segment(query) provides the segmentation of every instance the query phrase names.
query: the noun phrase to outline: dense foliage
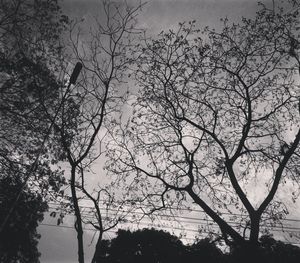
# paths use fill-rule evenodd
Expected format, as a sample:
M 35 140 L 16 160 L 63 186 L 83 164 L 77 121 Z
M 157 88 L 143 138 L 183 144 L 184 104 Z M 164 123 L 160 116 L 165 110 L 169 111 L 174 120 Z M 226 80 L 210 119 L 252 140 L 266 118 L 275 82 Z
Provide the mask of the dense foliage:
M 108 263 L 119 262 L 127 263 L 132 262 L 136 263 L 141 262 L 149 263 L 160 262 L 164 263 L 173 262 L 173 263 L 180 262 L 200 262 L 198 261 L 219 262 L 218 259 L 221 255 L 220 250 L 215 245 L 208 240 L 202 240 L 191 246 L 186 246 L 176 237 L 166 232 L 153 229 L 144 229 L 132 232 L 125 230 L 119 230 L 117 237 L 109 241 L 105 239 L 100 249 L 97 262 L 104 262 Z
M 54 106 L 58 104 L 59 94 L 59 88 L 62 84 L 58 80 L 58 74 L 57 70 L 60 62 L 60 58 L 61 46 L 59 41 L 60 35 L 64 27 L 67 22 L 67 18 L 61 15 L 57 1 L 48 1 L 40 0 L 38 1 L 20 0 L 14 1 L 1 1 L 0 8 L 1 12 L 0 29 L 0 73 L 1 77 L 0 88 L 1 95 L 0 99 L 1 141 L 1 148 L 0 152 L 1 162 L 7 161 L 11 158 L 18 159 L 22 156 L 21 162 L 25 163 L 35 158 L 39 150 L 46 159 L 48 159 L 46 147 L 42 147 L 48 132 L 49 124 L 45 109 L 50 112 L 56 111 Z
M 1 247 L 1 262 L 38 262 L 37 243 L 39 236 L 36 232 L 37 223 L 43 219 L 43 213 L 46 209 L 45 200 L 58 194 L 61 186 L 65 182 L 61 171 L 53 169 L 53 165 L 61 159 L 59 147 L 49 119 L 48 114 L 56 111 L 61 98 L 60 93 L 63 84 L 60 78 L 62 48 L 60 40 L 60 36 L 68 22 L 67 16 L 62 15 L 58 2 L 54 0 L 5 0 L 0 2 L 0 141 L 0 202 L 1 210 L 0 225 Z
M 43 214 L 47 209 L 47 203 L 42 199 L 41 195 L 34 193 L 26 187 L 22 191 L 18 202 L 3 231 L 0 236 L 0 261 L 8 263 L 18 262 L 23 263 L 34 263 L 39 262 L 39 258 L 40 254 L 37 248 L 38 240 L 40 236 L 37 232 L 38 223 L 43 220 Z M 0 221 L 3 221 L 10 208 L 13 204 L 16 196 L 19 192 L 22 186 L 22 178 L 15 174 L 9 174 L 11 175 L 0 179 L 0 194 L 1 198 L 0 207 Z
M 222 252 L 215 242 L 209 239 L 201 239 L 191 245 L 184 245 L 177 237 L 166 232 L 153 229 L 144 229 L 139 231 L 119 230 L 116 238 L 104 241 L 98 255 L 97 262 L 114 263 L 120 262 L 125 263 L 136 263 L 140 262 L 153 263 L 161 262 L 162 263 L 177 263 L 186 262 L 195 263 L 200 262 L 221 263 L 256 262 L 275 263 L 279 262 L 294 263 L 298 262 L 300 255 L 300 248 L 296 246 L 291 245 L 275 240 L 269 236 L 263 236 L 260 240 L 260 244 L 256 253 L 251 255 L 252 250 L 248 251 L 234 245 L 229 253 Z

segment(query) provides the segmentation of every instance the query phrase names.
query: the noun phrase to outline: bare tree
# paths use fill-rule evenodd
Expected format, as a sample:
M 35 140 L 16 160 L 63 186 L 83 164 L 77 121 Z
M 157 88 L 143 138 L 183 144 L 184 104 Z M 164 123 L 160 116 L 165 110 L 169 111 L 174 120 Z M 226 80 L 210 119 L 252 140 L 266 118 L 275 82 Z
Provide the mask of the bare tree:
M 171 206 L 178 197 L 181 205 L 192 202 L 201 207 L 206 214 L 218 225 L 225 241 L 229 244 L 234 243 L 244 247 L 257 245 L 263 216 L 269 215 L 275 220 L 279 208 L 274 209 L 273 202 L 279 187 L 288 181 L 294 184 L 296 192 L 299 187 L 299 147 L 300 135 L 299 122 L 300 116 L 299 107 L 299 52 L 300 48 L 299 35 L 299 1 L 292 1 L 288 7 L 282 8 L 275 5 L 273 10 L 261 5 L 255 19 L 245 19 L 239 24 L 231 24 L 225 19 L 223 28 L 220 33 L 206 28 L 203 32 L 195 29 L 195 21 L 188 23 L 181 23 L 177 31 L 162 32 L 156 39 L 147 39 L 139 46 L 140 54 L 136 66 L 136 79 L 140 89 L 133 106 L 133 115 L 129 122 L 115 130 L 115 148 L 111 152 L 111 161 L 108 165 L 111 171 L 123 176 L 124 180 L 133 182 L 136 186 L 136 195 L 141 199 L 146 196 L 148 200 L 158 208 Z M 244 233 L 230 224 L 222 214 L 226 211 L 240 213 L 244 220 Z M 254 199 L 256 189 L 263 189 L 266 193 L 260 200 Z M 282 210 L 283 215 L 288 211 Z
M 92 168 L 93 163 L 103 154 L 104 145 L 103 141 L 105 137 L 107 124 L 115 118 L 119 113 L 122 103 L 126 97 L 127 92 L 121 88 L 125 82 L 129 65 L 133 60 L 127 56 L 132 46 L 134 35 L 140 32 L 135 26 L 137 13 L 141 5 L 130 7 L 124 2 L 118 4 L 110 1 L 102 1 L 101 9 L 103 13 L 92 19 L 92 25 L 87 35 L 81 28 L 85 26 L 80 22 L 73 23 L 70 33 L 71 46 L 70 59 L 74 53 L 73 59 L 84 65 L 76 84 L 70 86 L 66 99 L 61 111 L 59 120 L 55 122 L 55 128 L 59 132 L 64 156 L 70 166 L 70 178 L 71 202 L 76 217 L 75 228 L 77 232 L 78 248 L 78 259 L 80 263 L 84 262 L 83 219 L 79 202 L 82 197 L 88 198 L 94 204 L 96 221 L 88 220 L 100 233 L 97 244 L 99 248 L 103 233 L 116 225 L 119 219 L 112 223 L 109 227 L 105 228 L 99 205 L 100 192 L 106 190 L 101 188 L 90 190 L 91 186 L 86 186 L 87 175 Z
M 81 167 L 81 185 L 77 188 L 84 193 L 88 200 L 92 202 L 92 206 L 87 209 L 82 217 L 82 221 L 86 224 L 92 225 L 98 233 L 98 236 L 94 253 L 92 260 L 92 263 L 101 262 L 100 257 L 103 237 L 105 233 L 111 230 L 121 223 L 128 223 L 131 212 L 136 208 L 133 206 L 125 210 L 124 207 L 129 202 L 125 199 L 121 200 L 115 194 L 116 189 L 113 189 L 113 185 L 106 186 L 99 184 L 99 188 L 96 188 L 91 192 L 86 189 L 84 180 L 85 178 L 84 172 L 84 168 Z

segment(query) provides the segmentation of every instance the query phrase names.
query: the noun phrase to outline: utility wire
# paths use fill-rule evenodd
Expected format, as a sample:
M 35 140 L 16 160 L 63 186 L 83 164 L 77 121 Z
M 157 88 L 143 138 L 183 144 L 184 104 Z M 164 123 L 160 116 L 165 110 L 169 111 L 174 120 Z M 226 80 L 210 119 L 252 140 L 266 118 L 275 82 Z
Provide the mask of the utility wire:
M 197 226 L 202 226 L 206 227 L 215 228 L 217 227 L 215 222 L 211 219 L 205 218 L 200 218 L 181 216 L 176 216 L 176 222 L 181 225 L 184 224 L 192 225 Z M 272 232 L 284 232 L 296 234 L 300 234 L 300 227 L 289 226 L 285 225 L 275 225 L 273 226 L 269 224 L 270 225 L 262 225 L 262 227 L 268 227 L 270 228 Z M 173 216 L 171 215 L 160 215 L 161 218 L 166 218 L 168 219 L 163 219 L 163 221 L 162 225 L 169 221 L 168 218 L 173 218 Z M 241 226 L 243 225 L 238 222 L 234 221 L 228 221 L 228 223 L 235 227 L 243 227 Z M 94 217 L 88 213 L 81 213 L 86 217 L 84 218 L 89 218 L 93 219 Z M 150 225 L 154 223 L 151 219 L 151 222 L 145 223 L 142 222 L 136 223 L 137 225 L 144 224 Z M 137 212 L 133 211 L 132 214 L 134 215 L 138 214 L 139 215 L 143 215 L 143 213 L 141 212 Z M 182 226 L 181 230 L 188 230 L 187 228 L 183 227 Z M 75 215 L 69 214 L 67 215 L 72 217 Z M 127 224 L 131 222 L 123 222 L 123 224 Z M 134 218 L 130 216 L 130 219 L 134 220 Z M 147 218 L 143 218 L 143 220 L 149 219 Z M 190 221 L 190 220 L 194 220 L 195 221 Z M 198 233 L 198 230 L 194 230 L 197 231 Z
M 198 209 L 182 208 L 178 208 L 168 207 L 165 209 L 170 210 L 182 211 L 193 212 L 197 212 L 201 213 L 206 214 L 203 210 Z M 245 216 L 246 218 L 247 214 L 240 214 L 225 212 L 220 212 L 221 215 L 237 216 L 241 217 Z M 279 220 L 285 221 L 300 222 L 300 218 L 284 218 L 282 219 Z M 82 205 L 78 205 L 82 208 L 90 209 L 94 209 L 94 207 L 92 206 Z M 137 207 L 140 208 L 144 208 L 153 207 L 149 205 L 144 205 L 142 206 Z M 119 204 L 125 206 L 129 206 L 123 203 L 117 202 L 115 200 L 114 204 Z M 55 205 L 59 206 L 61 205 L 53 202 L 48 203 L 51 205 Z M 103 206 L 105 204 L 104 201 L 106 200 L 98 200 L 103 202 Z M 86 200 L 91 200 L 83 198 Z M 106 206 L 105 209 L 107 209 Z
M 106 211 L 119 212 L 128 212 L 124 210 L 102 207 L 102 209 Z M 299 222 L 300 224 L 300 219 L 286 218 L 280 219 L 282 221 Z M 175 209 L 178 210 L 180 213 L 180 211 L 199 212 L 205 214 L 205 212 L 201 210 L 195 210 L 179 209 Z M 177 218 L 189 219 L 194 220 L 199 220 L 199 218 L 182 216 L 176 215 Z M 240 217 L 247 216 L 245 215 L 230 213 L 223 213 L 221 214 L 227 215 Z M 59 204 L 49 203 L 50 204 L 49 208 L 52 209 L 59 209 Z M 80 208 L 93 209 L 93 207 L 86 206 L 80 205 Z M 144 213 L 142 212 L 134 211 L 129 212 L 135 214 L 140 214 L 144 215 Z M 90 212 L 86 211 L 82 213 L 88 215 L 89 213 Z M 207 221 L 211 221 L 215 222 L 211 219 L 204 219 Z M 159 215 L 162 216 L 168 216 L 166 215 Z M 171 214 L 170 217 L 173 217 Z M 53 207 L 56 206 L 58 207 Z
M 203 233 L 210 234 L 210 232 L 205 230 L 201 231 L 201 233 L 199 231 L 192 229 L 179 228 L 175 228 L 170 226 L 155 226 L 155 225 L 152 227 L 157 227 L 163 229 L 172 229 L 170 230 L 178 229 L 184 231 L 188 231 L 198 233 L 200 234 Z M 41 223 L 38 225 L 45 227 L 52 227 L 70 229 L 75 229 L 74 227 L 65 225 L 60 225 L 45 223 Z M 93 228 L 89 228 L 85 227 L 83 229 L 87 231 L 91 231 L 96 232 L 97 230 Z M 300 242 L 283 242 L 287 244 L 300 245 Z M 105 232 L 107 232 L 116 234 L 118 232 L 117 231 L 109 230 Z M 194 238 L 182 237 L 182 239 L 186 239 L 195 241 L 195 239 Z M 146 224 L 142 224 L 141 222 L 142 225 L 145 225 L 149 226 Z
M 212 219 L 206 218 L 187 217 L 185 216 L 177 216 L 174 218 L 178 219 L 184 219 L 182 220 L 176 220 L 180 223 L 185 223 L 190 224 L 199 225 L 199 221 L 203 221 L 205 223 L 215 223 Z M 300 227 L 296 227 L 288 225 L 276 225 L 266 224 L 265 226 L 267 227 L 276 228 L 284 231 L 284 229 L 299 230 L 300 232 Z M 84 212 L 82 214 L 85 218 L 89 218 L 91 219 L 95 218 L 95 217 L 88 213 Z M 236 226 L 240 226 L 239 222 L 229 220 L 227 222 Z M 173 218 L 175 217 L 171 215 L 161 215 L 158 217 L 165 218 Z M 143 215 L 143 213 L 141 212 L 136 212 L 134 211 L 130 213 L 134 215 Z M 106 216 L 114 216 L 114 214 L 106 214 Z M 51 210 L 48 212 L 54 212 L 57 210 Z M 69 216 L 73 216 L 75 215 L 69 214 L 67 215 Z M 135 219 L 131 215 L 130 219 Z M 107 209 L 110 211 L 115 211 L 117 210 L 113 210 Z M 143 218 L 147 220 L 147 217 Z

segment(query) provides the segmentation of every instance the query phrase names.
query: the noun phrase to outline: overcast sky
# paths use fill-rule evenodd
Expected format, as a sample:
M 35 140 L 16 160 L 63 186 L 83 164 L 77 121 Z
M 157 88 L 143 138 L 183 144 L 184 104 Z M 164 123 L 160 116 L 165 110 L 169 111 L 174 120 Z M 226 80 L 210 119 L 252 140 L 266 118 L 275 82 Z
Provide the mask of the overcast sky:
M 205 26 L 219 27 L 220 25 L 219 18 L 227 16 L 233 20 L 238 21 L 243 16 L 250 17 L 254 15 L 257 8 L 257 0 L 148 0 L 140 13 L 139 23 L 149 29 L 149 30 L 158 32 L 164 29 L 172 27 L 182 21 L 197 20 L 198 24 Z M 64 0 L 63 6 L 66 13 L 72 17 L 83 18 L 87 15 L 101 13 L 99 4 L 100 0 Z M 128 0 L 127 2 L 133 5 L 140 1 L 132 0 Z M 273 1 L 270 0 L 261 2 L 271 2 Z
M 148 29 L 152 35 L 162 30 L 174 27 L 179 22 L 193 20 L 195 19 L 201 27 L 208 26 L 216 28 L 220 28 L 220 17 L 227 17 L 232 21 L 239 22 L 242 16 L 250 17 L 254 16 L 257 9 L 257 0 L 148 0 L 147 3 L 140 12 L 139 22 L 143 27 Z M 41 262 L 52 263 L 77 262 L 77 248 L 76 233 L 71 229 L 54 227 L 43 225 L 38 229 L 42 236 L 39 245 L 40 252 L 42 253 Z M 67 13 L 70 17 L 82 19 L 91 14 L 96 15 L 101 12 L 99 2 L 101 0 L 64 0 L 63 7 L 63 11 Z M 88 263 L 95 248 L 95 243 L 89 246 L 92 239 L 92 231 L 87 231 L 85 242 L 87 248 L 85 252 L 87 255 L 86 259 Z M 73 217 L 68 217 L 64 225 L 73 225 Z M 52 224 L 56 221 L 47 217 L 44 224 Z M 134 0 L 128 0 L 129 4 L 135 4 Z M 269 4 L 273 1 L 269 0 Z

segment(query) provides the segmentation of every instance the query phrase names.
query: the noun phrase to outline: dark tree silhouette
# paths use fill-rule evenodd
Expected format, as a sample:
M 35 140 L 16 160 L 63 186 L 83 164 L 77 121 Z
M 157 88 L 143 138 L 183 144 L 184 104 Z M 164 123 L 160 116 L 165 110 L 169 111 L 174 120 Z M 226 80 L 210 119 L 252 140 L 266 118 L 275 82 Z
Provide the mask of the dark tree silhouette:
M 243 262 L 248 263 L 256 262 L 259 263 L 279 263 L 283 262 L 290 263 L 295 263 L 299 261 L 300 257 L 300 248 L 297 246 L 291 244 L 287 244 L 281 241 L 276 240 L 270 236 L 262 236 L 260 239 L 260 243 L 259 247 L 254 248 L 256 253 L 253 253 L 253 248 L 248 249 L 244 247 L 238 246 L 232 246 L 230 253 L 227 256 L 228 262 L 233 263 Z
M 38 263 L 40 254 L 37 248 L 38 240 L 40 237 L 36 230 L 39 222 L 43 220 L 43 214 L 47 209 L 47 205 L 40 195 L 31 191 L 26 186 L 22 191 L 18 202 L 5 227 L 0 236 L 0 261 L 8 263 L 20 262 L 21 263 Z M 1 197 L 0 208 L 0 220 L 3 221 L 11 206 L 13 205 L 16 194 L 20 191 L 20 187 L 23 183 L 21 177 L 15 174 L 9 174 L 3 175 L 3 170 L 1 171 L 0 186 L 0 193 Z
M 195 263 L 201 262 L 220 263 L 256 262 L 259 263 L 280 263 L 284 262 L 291 263 L 295 263 L 299 261 L 300 251 L 299 247 L 287 244 L 275 240 L 269 236 L 262 236 L 260 239 L 260 245 L 255 248 L 255 254 L 252 249 L 247 249 L 238 245 L 232 246 L 229 253 L 225 253 L 217 246 L 217 242 L 208 238 L 195 241 L 195 243 L 190 245 L 185 245 L 175 236 L 161 230 L 149 229 L 144 229 L 131 232 L 128 230 L 118 230 L 117 237 L 110 240 L 105 240 L 101 243 L 101 247 L 96 262 L 102 263 L 115 263 L 119 262 L 126 263 L 140 263 L 138 262 L 155 263 L 159 262 L 166 263 L 186 262 Z
M 28 229 L 33 241 L 21 242 L 18 249 L 24 253 L 27 248 L 30 253 L 30 244 L 33 252 L 36 248 L 36 241 L 35 228 L 38 220 L 42 218 L 40 213 L 44 211 L 41 196 L 51 198 L 58 194 L 64 180 L 61 171 L 52 169 L 52 165 L 61 159 L 60 153 L 50 121 L 46 117 L 45 106 L 51 111 L 55 111 L 60 99 L 59 88 L 61 84 L 59 74 L 61 51 L 60 35 L 68 21 L 67 17 L 62 14 L 57 1 L 53 0 L 46 1 L 42 0 L 33 1 L 27 0 L 0 1 L 0 124 L 0 175 L 1 187 L 5 190 L 5 183 L 10 191 L 1 191 L 0 201 L 6 208 L 1 210 L 0 233 L 13 233 L 11 226 L 15 220 L 20 224 L 20 228 L 15 227 L 16 230 L 20 230 L 20 235 L 25 236 L 21 232 L 22 224 L 18 215 L 19 211 L 24 217 L 24 222 L 32 224 Z M 26 218 L 32 211 L 32 219 Z M 28 208 L 28 214 L 21 209 Z M 11 250 L 16 253 L 16 258 L 19 250 Z M 30 262 L 35 262 L 33 258 Z
M 145 229 L 132 232 L 128 230 L 119 230 L 116 238 L 110 241 L 106 241 L 100 251 L 100 256 L 98 262 L 114 263 L 118 262 L 129 263 L 136 263 L 140 262 L 151 263 L 160 262 L 164 263 L 171 262 L 175 263 L 178 262 L 183 262 L 184 255 L 185 251 L 184 246 L 178 238 L 166 232 L 152 229 Z
M 213 242 L 208 238 L 197 241 L 193 244 L 189 246 L 186 246 L 186 254 L 184 260 L 186 262 L 194 263 L 201 262 L 220 263 L 224 263 L 225 261 L 225 257 L 221 250 L 217 247 L 215 242 Z

